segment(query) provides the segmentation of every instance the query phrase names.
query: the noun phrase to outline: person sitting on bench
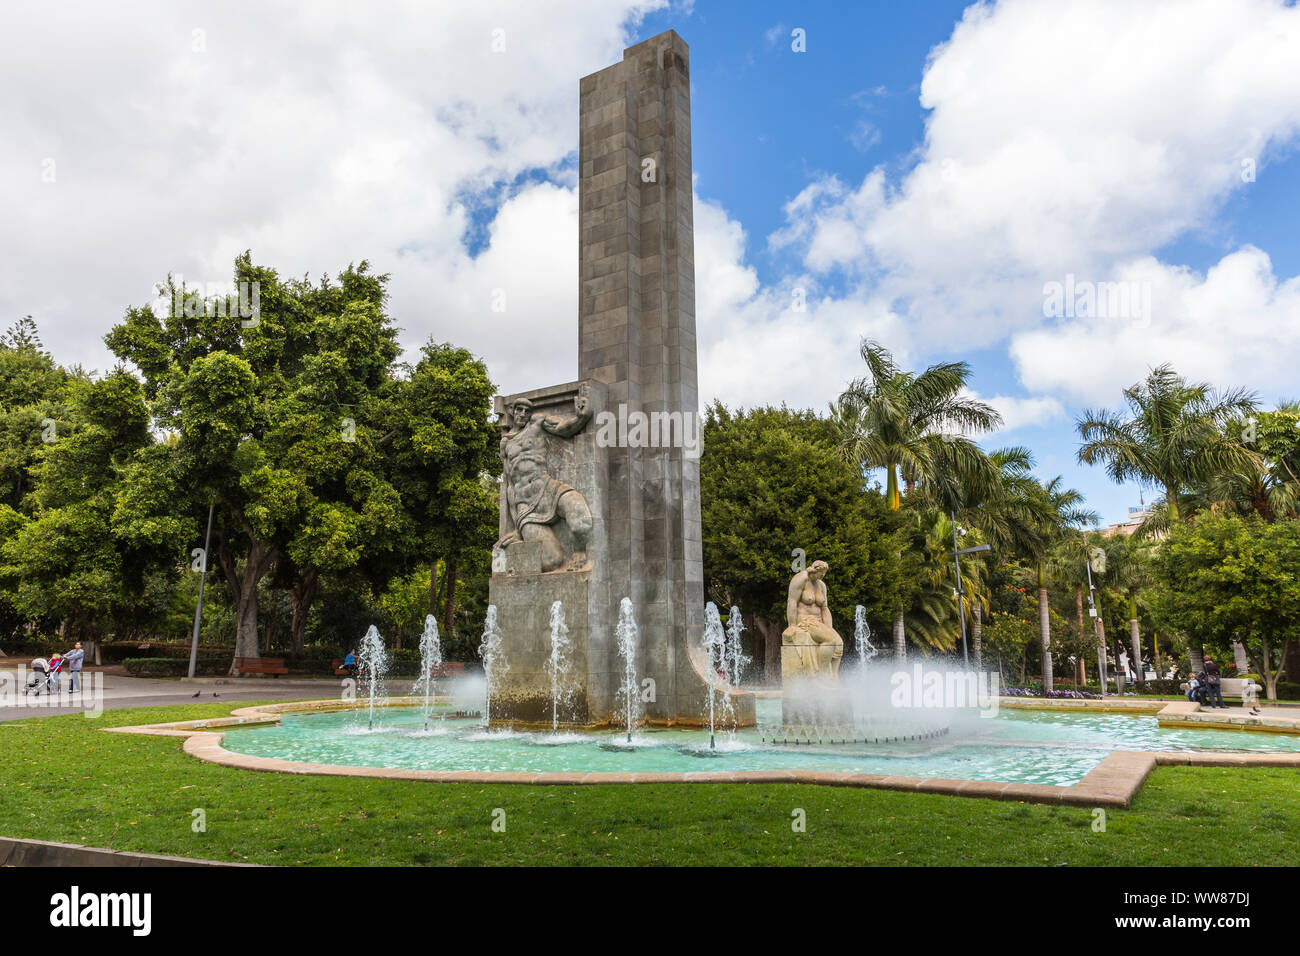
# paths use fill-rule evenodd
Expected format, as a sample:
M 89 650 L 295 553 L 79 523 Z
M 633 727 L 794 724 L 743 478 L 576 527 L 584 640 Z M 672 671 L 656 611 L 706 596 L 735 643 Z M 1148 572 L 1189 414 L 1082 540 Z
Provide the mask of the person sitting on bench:
M 341 669 L 346 671 L 350 676 L 354 676 L 357 664 L 355 651 L 349 650 L 345 657 L 341 666 Z

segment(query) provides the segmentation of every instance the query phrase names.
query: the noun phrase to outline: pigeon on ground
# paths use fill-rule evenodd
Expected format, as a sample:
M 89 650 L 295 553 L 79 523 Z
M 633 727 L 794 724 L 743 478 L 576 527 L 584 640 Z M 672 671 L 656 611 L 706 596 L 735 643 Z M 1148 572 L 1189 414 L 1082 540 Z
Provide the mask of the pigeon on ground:
M 201 693 L 201 691 L 196 693 L 191 697 L 196 698 L 200 697 Z

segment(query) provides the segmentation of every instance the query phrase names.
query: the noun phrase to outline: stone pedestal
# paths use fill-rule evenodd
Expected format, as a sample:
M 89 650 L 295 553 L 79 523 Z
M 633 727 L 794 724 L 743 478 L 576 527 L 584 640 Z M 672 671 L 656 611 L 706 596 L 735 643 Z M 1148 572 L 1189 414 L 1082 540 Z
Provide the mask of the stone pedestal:
M 851 700 L 831 668 L 833 649 L 827 644 L 819 645 L 809 637 L 797 632 L 791 638 L 783 638 L 781 649 L 782 671 L 782 723 L 784 732 L 797 736 L 801 731 L 831 732 L 852 735 L 853 711 Z

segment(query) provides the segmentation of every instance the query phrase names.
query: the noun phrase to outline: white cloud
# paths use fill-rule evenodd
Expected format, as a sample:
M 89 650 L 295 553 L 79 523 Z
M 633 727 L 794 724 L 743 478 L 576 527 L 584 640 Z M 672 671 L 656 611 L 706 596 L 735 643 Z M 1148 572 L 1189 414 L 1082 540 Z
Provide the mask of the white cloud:
M 1076 397 L 1114 396 L 1149 366 L 1168 360 L 1187 373 L 1281 387 L 1300 357 L 1292 332 L 1297 321 L 1295 281 L 1274 278 L 1263 253 L 1247 247 L 1228 255 L 1201 280 L 1181 266 L 1151 259 L 1157 249 L 1191 231 L 1210 230 L 1222 204 L 1243 188 L 1242 159 L 1258 159 L 1262 176 L 1300 131 L 1300 8 L 1272 0 L 1061 0 L 1008 0 L 969 7 L 948 41 L 932 50 L 921 86 L 921 104 L 931 111 L 916 165 L 895 184 L 880 167 L 867 173 L 855 189 L 834 176 L 818 178 L 787 206 L 787 226 L 771 238 L 775 248 L 793 247 L 813 274 L 837 274 L 885 299 L 911 320 L 908 346 L 960 340 L 964 349 L 1008 341 L 1026 387 Z M 1042 286 L 1069 273 L 1097 283 L 1139 274 L 1153 284 L 1153 311 L 1149 328 L 1083 326 L 1078 323 L 1043 328 Z
M 990 434 L 990 436 L 1012 431 L 1021 428 L 1051 424 L 1062 419 L 1065 414 L 1065 408 L 1059 400 L 1050 396 L 1021 396 L 999 395 L 986 398 L 971 392 L 972 397 L 982 400 L 993 407 L 1003 416 L 1003 426 Z M 982 437 L 981 442 L 988 444 Z
M 619 59 L 639 15 L 664 0 L 542 0 L 438 5 L 337 0 L 292 9 L 180 2 L 132 14 L 95 4 L 27 6 L 5 11 L 0 37 L 0 84 L 13 94 L 0 99 L 0 205 L 7 217 L 0 244 L 7 279 L 0 284 L 0 323 L 33 312 L 55 356 L 103 369 L 112 361 L 99 339 L 128 304 L 144 304 L 169 271 L 203 283 L 227 280 L 236 254 L 251 247 L 255 261 L 293 275 L 330 273 L 364 257 L 392 276 L 391 307 L 411 346 L 432 334 L 478 347 L 501 382 L 552 373 L 541 356 L 557 351 L 560 379 L 574 375 L 577 260 L 573 190 L 544 183 L 507 192 L 504 185 L 537 168 L 571 185 L 572 172 L 556 169 L 577 147 L 577 79 Z M 473 216 L 498 206 L 487 251 L 471 259 L 462 240 Z M 508 310 L 499 316 L 488 309 L 490 289 L 506 287 Z M 555 335 L 570 348 L 538 350 Z M 55 181 L 41 181 L 51 159 Z
M 1260 390 L 1266 402 L 1295 394 L 1296 334 L 1300 326 L 1300 278 L 1278 281 L 1266 253 L 1249 246 L 1225 257 L 1204 275 L 1163 264 L 1150 257 L 1133 262 L 1116 273 L 1121 280 L 1150 285 L 1154 308 L 1150 322 L 1101 319 L 1071 319 L 1014 334 L 1010 348 L 1027 389 L 1054 389 L 1073 400 L 1094 405 L 1115 405 L 1119 388 L 1142 379 L 1152 365 L 1168 362 L 1190 379 L 1207 381 L 1220 387 L 1237 386 Z

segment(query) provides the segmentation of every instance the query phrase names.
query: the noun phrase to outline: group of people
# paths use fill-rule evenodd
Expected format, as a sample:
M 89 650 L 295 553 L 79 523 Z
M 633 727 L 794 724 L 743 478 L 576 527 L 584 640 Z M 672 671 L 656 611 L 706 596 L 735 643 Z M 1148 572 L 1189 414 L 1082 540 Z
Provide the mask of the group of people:
M 1208 708 L 1226 708 L 1221 694 L 1221 676 L 1219 666 L 1211 659 L 1206 657 L 1202 670 L 1195 674 L 1188 683 L 1187 698 Z
M 81 674 L 85 653 L 80 642 L 76 642 L 73 649 L 66 653 L 55 652 L 49 660 L 48 665 L 53 688 L 56 692 L 60 690 L 60 675 L 66 669 L 69 675 L 69 691 L 77 691 L 81 685 Z

